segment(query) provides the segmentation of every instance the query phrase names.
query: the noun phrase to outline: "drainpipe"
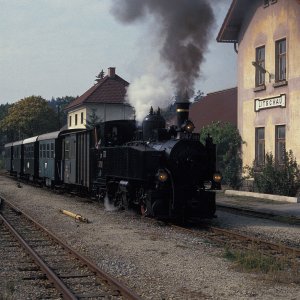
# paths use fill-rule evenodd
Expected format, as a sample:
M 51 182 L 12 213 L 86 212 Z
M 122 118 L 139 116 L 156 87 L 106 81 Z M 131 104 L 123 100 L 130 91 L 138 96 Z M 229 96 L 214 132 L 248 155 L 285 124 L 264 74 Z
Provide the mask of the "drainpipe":
M 234 44 L 234 50 L 238 55 L 238 45 L 236 41 Z

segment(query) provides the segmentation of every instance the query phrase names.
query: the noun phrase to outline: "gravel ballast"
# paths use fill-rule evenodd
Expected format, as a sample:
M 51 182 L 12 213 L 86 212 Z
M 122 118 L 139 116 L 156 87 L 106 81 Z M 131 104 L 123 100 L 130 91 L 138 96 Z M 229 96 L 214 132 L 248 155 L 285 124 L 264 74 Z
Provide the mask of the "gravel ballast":
M 110 212 L 105 210 L 102 204 L 92 202 L 87 199 L 66 195 L 59 195 L 44 188 L 38 188 L 23 184 L 18 188 L 16 182 L 11 179 L 0 175 L 0 195 L 19 207 L 74 248 L 97 263 L 100 267 L 126 284 L 133 289 L 144 299 L 300 299 L 300 287 L 295 284 L 280 284 L 267 280 L 263 280 L 261 275 L 236 271 L 232 263 L 223 258 L 224 248 L 215 246 L 204 239 L 190 234 L 180 232 L 173 228 L 151 220 L 145 219 L 132 212 Z M 277 235 L 280 230 L 289 230 L 287 225 L 279 225 L 275 229 L 268 223 L 247 225 L 245 220 L 242 226 L 245 231 L 251 227 L 257 232 L 261 230 L 264 235 Z M 61 209 L 67 210 L 89 219 L 91 223 L 87 224 L 76 222 L 71 218 L 61 213 Z M 233 222 L 228 213 L 223 219 L 231 226 Z M 234 216 L 236 224 L 240 221 L 248 219 L 244 217 Z M 299 229 L 294 229 L 294 234 L 299 236 Z M 222 223 L 222 215 L 217 222 Z

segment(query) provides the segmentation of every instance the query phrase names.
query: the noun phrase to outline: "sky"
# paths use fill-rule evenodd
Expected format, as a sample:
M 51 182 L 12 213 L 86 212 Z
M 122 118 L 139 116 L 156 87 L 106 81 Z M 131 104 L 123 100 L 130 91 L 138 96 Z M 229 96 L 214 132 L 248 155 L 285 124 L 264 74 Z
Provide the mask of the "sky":
M 116 67 L 116 73 L 127 81 L 132 82 L 146 75 L 150 68 L 158 73 L 167 68 L 158 60 L 159 42 L 152 35 L 151 21 L 139 21 L 129 25 L 124 25 L 117 20 L 111 12 L 113 0 L 0 0 L 0 104 L 11 103 L 32 95 L 38 95 L 48 100 L 53 97 L 78 96 L 82 94 L 95 83 L 95 78 L 103 68 L 106 73 L 108 67 Z M 236 86 L 236 55 L 232 44 L 216 43 L 216 37 L 232 0 L 214 0 L 214 9 L 216 20 L 204 62 L 201 66 L 201 76 L 195 83 L 194 91 L 202 90 L 205 94 L 212 92 Z

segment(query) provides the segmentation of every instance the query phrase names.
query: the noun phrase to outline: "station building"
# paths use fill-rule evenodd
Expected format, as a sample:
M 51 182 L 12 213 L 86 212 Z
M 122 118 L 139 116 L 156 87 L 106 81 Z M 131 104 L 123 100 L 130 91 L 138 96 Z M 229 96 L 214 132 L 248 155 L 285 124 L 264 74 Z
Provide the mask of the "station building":
M 252 165 L 254 159 L 257 167 L 264 165 L 264 160 L 266 152 L 272 152 L 278 164 L 283 163 L 283 153 L 288 150 L 292 150 L 300 164 L 300 23 L 300 0 L 233 0 L 217 37 L 217 42 L 233 43 L 233 51 L 237 51 L 238 71 L 237 75 L 238 91 L 238 128 L 245 143 L 243 147 L 243 165 Z
M 79 97 L 72 101 L 65 109 L 68 115 L 67 129 L 75 129 L 86 128 L 86 126 L 91 119 L 97 119 L 98 122 L 103 122 L 112 120 L 133 119 L 134 117 L 134 108 L 126 102 L 125 96 L 127 87 L 130 86 L 128 82 L 116 74 L 116 69 L 113 67 L 109 67 L 106 75 L 96 81 L 98 82 Z

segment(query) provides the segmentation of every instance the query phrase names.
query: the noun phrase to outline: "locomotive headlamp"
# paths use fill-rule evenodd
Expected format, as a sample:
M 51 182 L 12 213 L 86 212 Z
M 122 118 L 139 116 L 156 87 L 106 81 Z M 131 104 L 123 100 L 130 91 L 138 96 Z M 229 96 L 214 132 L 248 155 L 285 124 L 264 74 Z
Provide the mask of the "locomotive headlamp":
M 213 179 L 211 189 L 214 190 L 221 190 L 221 185 L 222 177 L 221 173 L 217 172 L 213 174 Z
M 159 169 L 156 176 L 157 176 L 157 179 L 161 182 L 166 182 L 168 178 L 168 175 L 166 171 L 162 169 Z
M 182 128 L 184 132 L 192 133 L 194 131 L 195 127 L 192 121 L 188 120 L 183 124 Z
M 215 173 L 213 176 L 213 178 L 214 182 L 219 183 L 220 183 L 222 179 L 222 175 L 219 173 Z

